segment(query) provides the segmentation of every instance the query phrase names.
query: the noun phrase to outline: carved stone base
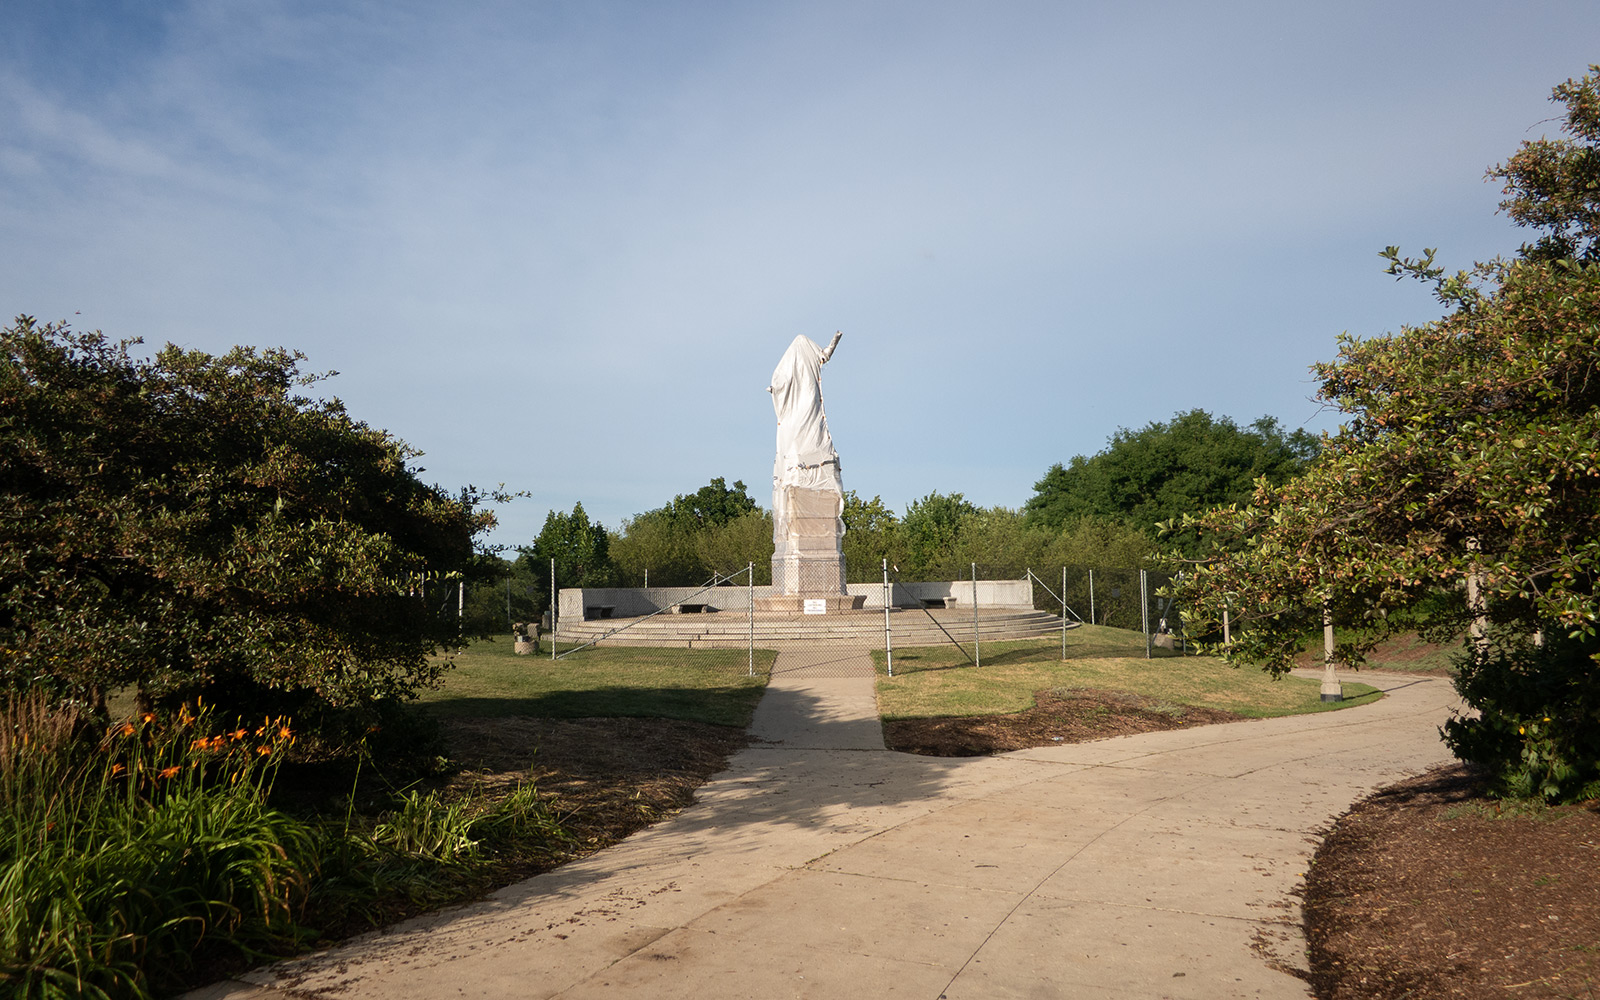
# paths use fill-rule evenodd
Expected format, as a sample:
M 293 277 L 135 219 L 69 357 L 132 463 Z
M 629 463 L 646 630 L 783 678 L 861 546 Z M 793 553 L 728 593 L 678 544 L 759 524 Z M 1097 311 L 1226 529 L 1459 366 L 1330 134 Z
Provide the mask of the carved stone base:
M 839 517 L 841 495 L 834 489 L 812 489 L 790 486 L 783 488 L 782 505 L 783 514 L 775 528 L 772 580 L 775 593 L 780 595 L 839 596 L 845 594 L 845 570 L 841 542 L 844 527 Z

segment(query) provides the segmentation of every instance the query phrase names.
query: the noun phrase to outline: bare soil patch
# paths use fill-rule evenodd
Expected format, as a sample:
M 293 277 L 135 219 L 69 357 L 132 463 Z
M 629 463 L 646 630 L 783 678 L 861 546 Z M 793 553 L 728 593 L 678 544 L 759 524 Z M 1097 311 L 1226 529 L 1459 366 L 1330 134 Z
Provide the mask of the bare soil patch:
M 1424 998 L 1539 998 L 1600 997 L 1600 803 L 1534 809 L 1483 798 L 1479 782 L 1465 765 L 1437 769 L 1378 792 L 1338 820 L 1319 849 L 1305 886 L 1305 916 L 1314 990 L 1321 1000 Z
M 1035 692 L 1036 706 L 1028 711 L 1006 715 L 898 720 L 885 722 L 885 741 L 890 749 L 929 756 L 977 756 L 1062 743 L 1075 743 L 1117 736 L 1241 720 L 1241 716 L 1216 709 L 1168 704 L 1125 692 L 1090 689 L 1045 689 Z
M 508 884 L 609 845 L 693 802 L 694 790 L 725 767 L 729 758 L 751 741 L 743 730 L 704 723 L 652 718 L 549 719 L 525 717 L 472 717 L 441 720 L 452 760 L 463 769 L 451 784 L 490 792 L 529 779 L 559 814 L 576 841 L 570 851 L 502 873 L 500 884 Z

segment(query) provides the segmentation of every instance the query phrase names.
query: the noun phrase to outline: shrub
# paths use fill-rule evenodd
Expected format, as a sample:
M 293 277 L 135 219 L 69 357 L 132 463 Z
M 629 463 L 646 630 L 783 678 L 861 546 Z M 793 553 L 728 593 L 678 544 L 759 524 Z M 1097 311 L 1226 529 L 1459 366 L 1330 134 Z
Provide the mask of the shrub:
M 1551 636 L 1540 646 L 1525 638 L 1479 652 L 1471 650 L 1457 661 L 1456 687 L 1465 702 L 1478 710 L 1476 715 L 1449 719 L 1444 728 L 1445 740 L 1458 757 L 1487 769 L 1494 793 L 1511 798 L 1538 797 L 1552 802 L 1600 798 L 1600 678 L 1593 657 L 1600 645 L 1596 639 Z

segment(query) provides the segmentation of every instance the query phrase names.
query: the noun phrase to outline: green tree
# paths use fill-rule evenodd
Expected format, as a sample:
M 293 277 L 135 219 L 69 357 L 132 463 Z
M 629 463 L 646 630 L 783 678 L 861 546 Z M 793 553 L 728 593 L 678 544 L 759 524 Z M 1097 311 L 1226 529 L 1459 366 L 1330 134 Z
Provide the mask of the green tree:
M 695 537 L 695 552 L 708 577 L 712 572 L 726 577 L 737 573 L 752 565 L 755 585 L 771 584 L 771 561 L 774 550 L 772 517 L 767 511 L 756 509 L 699 531 Z
M 909 504 L 899 527 L 906 560 L 899 565 L 901 578 L 907 580 L 953 579 L 965 576 L 968 567 L 957 563 L 955 548 L 968 520 L 980 511 L 960 493 L 944 495 L 936 491 Z
M 1338 360 L 1316 366 L 1320 398 L 1352 416 L 1310 472 L 1277 488 L 1263 484 L 1249 505 L 1214 512 L 1191 522 L 1218 547 L 1217 558 L 1190 576 L 1189 603 L 1213 621 L 1225 605 L 1249 627 L 1229 657 L 1284 671 L 1306 632 L 1320 626 L 1325 608 L 1337 623 L 1366 626 L 1345 634 L 1340 656 L 1353 659 L 1401 626 L 1398 611 L 1421 616 L 1431 632 L 1469 634 L 1457 687 L 1476 714 L 1448 722 L 1446 736 L 1458 756 L 1489 766 L 1504 793 L 1578 798 L 1600 794 L 1600 644 L 1595 584 L 1600 568 L 1600 263 L 1593 258 L 1600 204 L 1594 163 L 1600 158 L 1600 66 L 1590 74 L 1556 88 L 1555 99 L 1566 104 L 1566 139 L 1526 142 L 1510 161 L 1490 173 L 1507 181 L 1503 208 L 1518 223 L 1544 231 L 1518 255 L 1448 275 L 1433 264 L 1433 250 L 1413 261 L 1388 248 L 1389 272 L 1427 280 L 1448 312 L 1434 322 L 1363 342 L 1342 335 Z
M 626 520 L 613 552 L 622 577 L 630 585 L 642 585 L 647 570 L 651 586 L 691 586 L 706 583 L 716 571 L 731 572 L 751 561 L 765 564 L 770 578 L 771 536 L 770 519 L 749 495 L 744 482 L 736 480 L 730 488 L 723 477 L 717 477 L 694 493 L 676 495 L 670 503 Z M 754 537 L 753 516 L 768 517 L 767 541 L 763 543 Z
M 421 482 L 407 461 L 417 454 L 389 435 L 351 418 L 339 401 L 317 401 L 298 394 L 322 377 L 300 373 L 300 354 L 239 347 L 220 357 L 168 346 L 149 361 L 132 356 L 131 345 L 22 317 L 0 333 L 0 667 L 0 681 L 13 690 L 41 687 L 98 704 L 109 689 L 134 685 L 148 698 L 189 698 L 202 693 L 223 705 L 340 708 L 410 695 L 434 682 L 444 667 L 430 654 L 459 642 L 456 618 L 435 614 L 421 595 L 449 585 L 471 563 L 474 537 L 494 523 L 472 488 L 453 495 Z
M 554 560 L 555 584 L 558 588 L 605 587 L 618 585 L 620 574 L 610 555 L 611 536 L 600 523 L 589 519 L 579 501 L 569 514 L 548 510 L 545 524 L 531 547 L 524 549 L 518 560 L 523 576 L 532 584 L 534 605 L 543 613 L 549 606 L 551 565 Z
M 681 524 L 671 516 L 670 508 L 659 508 L 624 520 L 621 535 L 617 537 L 611 551 L 626 586 L 643 586 L 647 580 L 651 586 L 677 586 L 704 583 L 706 576 L 696 547 L 696 533 L 684 530 Z
M 600 523 L 589 519 L 579 501 L 570 513 L 548 512 L 545 524 L 534 544 L 532 554 L 536 567 L 546 567 L 554 560 L 558 586 L 601 587 L 614 585 L 615 571 L 609 555 L 610 535 Z
M 899 522 L 893 511 L 876 495 L 865 501 L 852 490 L 846 490 L 843 499 L 842 519 L 846 530 L 842 543 L 848 583 L 879 581 L 882 576 L 882 560 L 886 558 L 895 566 L 904 561 L 904 553 L 900 543 Z
M 466 577 L 463 629 L 470 635 L 484 637 L 509 633 L 511 624 L 538 622 L 546 606 L 538 602 L 548 588 L 542 588 L 530 560 L 509 560 L 494 554 L 483 554 L 476 557 Z
M 685 530 L 692 531 L 723 525 L 760 509 L 752 497 L 748 495 L 745 484 L 737 479 L 730 489 L 722 477 L 716 477 L 693 494 L 675 496 L 669 507 L 672 516 Z
M 1276 486 L 1303 472 L 1319 451 L 1317 438 L 1303 430 L 1286 432 L 1273 417 L 1265 416 L 1242 428 L 1226 417 L 1214 418 L 1202 409 L 1177 413 L 1170 422 L 1154 422 L 1135 432 L 1119 428 L 1106 449 L 1091 457 L 1075 456 L 1066 467 L 1055 463 L 1038 483 L 1025 508 L 1030 523 L 1057 528 L 1084 517 L 1121 519 L 1156 537 L 1159 524 L 1220 505 L 1247 501 L 1261 476 Z M 1190 534 L 1168 539 L 1191 555 L 1197 551 L 1198 540 Z

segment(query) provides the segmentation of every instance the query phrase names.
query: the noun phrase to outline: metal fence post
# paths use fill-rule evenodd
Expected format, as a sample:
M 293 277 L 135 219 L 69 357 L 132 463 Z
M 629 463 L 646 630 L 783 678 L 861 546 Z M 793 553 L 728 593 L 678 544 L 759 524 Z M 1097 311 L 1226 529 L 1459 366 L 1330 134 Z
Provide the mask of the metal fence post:
M 753 566 L 753 562 L 747 562 L 747 608 L 749 641 L 748 652 L 748 676 L 754 677 L 753 665 L 754 631 Z
M 1065 600 L 1067 580 L 1067 573 L 1065 565 L 1063 565 L 1062 572 L 1061 596 L 1062 610 L 1062 659 L 1066 661 L 1067 605 Z
M 558 609 L 558 593 L 556 589 L 556 571 L 555 560 L 552 556 L 550 560 L 551 594 L 550 607 L 552 654 L 552 660 L 556 660 L 556 652 L 559 610 Z
M 882 560 L 883 574 L 884 598 L 884 630 L 887 676 L 893 677 L 892 660 L 892 645 L 890 621 L 890 608 L 892 597 L 892 591 L 889 579 L 887 558 Z
M 1089 592 L 1091 613 L 1090 620 L 1090 624 L 1096 624 L 1095 599 L 1094 577 L 1092 567 L 1088 572 Z
M 974 639 L 974 652 L 975 666 L 981 667 L 981 653 L 979 635 L 978 610 L 978 594 L 976 568 L 975 562 L 971 563 L 972 577 L 973 613 Z
M 1146 640 L 1146 659 L 1152 658 L 1151 638 L 1149 624 L 1149 613 L 1147 579 L 1147 571 L 1141 568 L 1139 574 L 1141 601 L 1141 611 L 1142 627 Z

